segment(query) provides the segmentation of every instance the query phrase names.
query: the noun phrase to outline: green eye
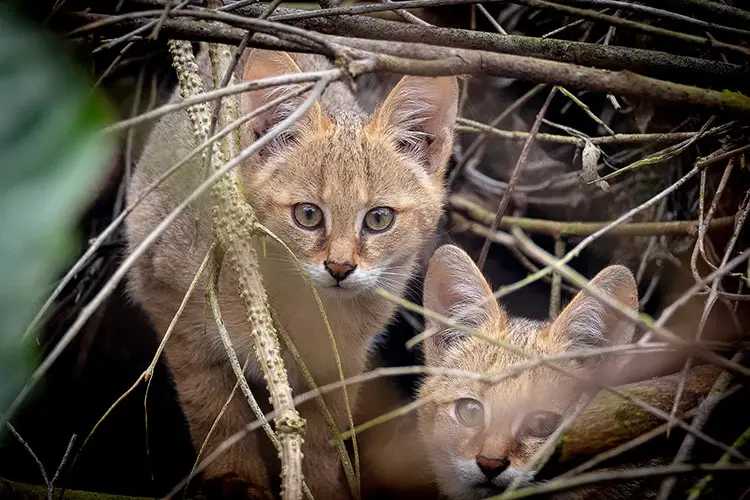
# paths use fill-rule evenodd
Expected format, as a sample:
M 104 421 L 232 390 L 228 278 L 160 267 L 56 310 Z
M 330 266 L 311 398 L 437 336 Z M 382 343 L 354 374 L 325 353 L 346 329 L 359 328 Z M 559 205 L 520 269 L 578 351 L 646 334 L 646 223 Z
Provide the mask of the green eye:
M 323 215 L 321 209 L 315 205 L 310 203 L 301 203 L 293 206 L 293 216 L 298 225 L 306 229 L 314 229 L 320 226 L 323 220 Z
M 461 424 L 467 427 L 479 427 L 483 425 L 484 421 L 484 409 L 482 403 L 477 400 L 470 398 L 463 398 L 456 401 L 455 406 L 455 413 L 457 418 Z
M 561 420 L 561 416 L 555 413 L 546 411 L 538 411 L 528 414 L 522 423 L 522 432 L 537 437 L 546 437 L 553 433 L 558 426 Z
M 373 209 L 372 209 L 365 215 L 364 224 L 367 229 L 373 232 L 382 232 L 389 228 L 392 224 L 395 218 L 395 213 L 390 207 L 378 207 Z

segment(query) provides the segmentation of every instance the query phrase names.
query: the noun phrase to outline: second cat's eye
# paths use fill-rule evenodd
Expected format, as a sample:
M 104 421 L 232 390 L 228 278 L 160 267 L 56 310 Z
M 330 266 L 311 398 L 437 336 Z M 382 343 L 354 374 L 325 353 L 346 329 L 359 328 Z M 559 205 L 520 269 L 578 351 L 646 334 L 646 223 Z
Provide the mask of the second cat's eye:
M 461 424 L 467 427 L 481 427 L 484 423 L 484 408 L 481 402 L 472 398 L 463 398 L 455 401 L 455 413 L 456 417 Z
M 323 214 L 321 209 L 316 205 L 309 203 L 299 203 L 293 207 L 293 217 L 296 223 L 305 229 L 315 229 L 322 225 L 323 219 Z
M 364 227 L 371 232 L 381 232 L 387 230 L 392 224 L 395 218 L 395 213 L 390 207 L 376 207 L 367 212 L 364 218 Z
M 521 432 L 536 437 L 546 437 L 553 433 L 558 426 L 561 420 L 561 416 L 555 413 L 547 411 L 538 411 L 528 414 L 521 425 Z

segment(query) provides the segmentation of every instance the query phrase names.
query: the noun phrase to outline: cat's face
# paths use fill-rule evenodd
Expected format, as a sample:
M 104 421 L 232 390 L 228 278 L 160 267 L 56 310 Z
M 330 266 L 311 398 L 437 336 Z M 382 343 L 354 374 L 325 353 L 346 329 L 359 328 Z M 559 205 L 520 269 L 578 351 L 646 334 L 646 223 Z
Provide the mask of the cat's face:
M 524 469 L 577 403 L 584 387 L 579 381 L 546 367 L 538 367 L 507 378 L 495 384 L 452 377 L 428 376 L 420 390 L 420 397 L 436 398 L 418 411 L 419 430 L 434 475 L 443 494 L 453 499 L 480 499 L 498 494 L 519 478 L 521 487 L 534 481 L 534 468 Z M 468 327 L 481 331 L 498 340 L 511 343 L 536 356 L 561 354 L 630 341 L 634 329 L 588 295 L 579 294 L 553 323 L 509 318 L 493 300 L 480 307 L 475 306 L 491 293 L 481 274 L 468 256 L 456 247 L 446 246 L 439 249 L 432 258 L 425 284 L 425 307 L 447 316 L 476 307 L 475 313 L 458 321 Z M 520 355 L 428 320 L 428 331 L 436 333 L 425 341 L 426 365 L 455 368 L 482 373 L 501 374 L 528 360 Z M 604 291 L 637 308 L 637 291 L 631 273 L 623 267 L 611 266 L 600 273 L 593 282 Z M 584 359 L 567 361 L 562 367 L 584 378 L 595 377 L 602 373 L 602 366 L 615 364 Z
M 444 194 L 443 178 L 452 142 L 452 129 L 456 106 L 455 79 L 407 78 L 396 87 L 383 105 L 369 119 L 358 116 L 328 117 L 316 103 L 294 127 L 250 159 L 244 170 L 246 196 L 255 209 L 260 221 L 289 246 L 319 290 L 338 296 L 354 295 L 380 287 L 397 291 L 408 277 L 416 255 L 435 229 L 441 213 Z M 267 114 L 254 123 L 254 135 L 279 122 L 300 100 L 272 114 Z M 280 55 L 256 51 L 254 64 L 257 72 L 269 56 L 278 67 Z M 248 110 L 279 94 L 259 95 L 256 91 L 246 106 Z M 430 98 L 417 103 L 413 98 L 418 92 L 427 92 Z M 292 61 L 286 55 L 284 72 L 293 72 Z M 266 73 L 245 78 L 270 76 Z M 281 266 L 294 265 L 290 259 Z

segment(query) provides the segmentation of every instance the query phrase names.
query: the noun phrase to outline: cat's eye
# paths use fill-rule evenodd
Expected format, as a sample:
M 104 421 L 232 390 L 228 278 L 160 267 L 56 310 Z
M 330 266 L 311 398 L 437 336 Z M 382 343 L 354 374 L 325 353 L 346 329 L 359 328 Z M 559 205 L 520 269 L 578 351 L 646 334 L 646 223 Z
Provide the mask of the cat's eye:
M 479 427 L 483 425 L 484 421 L 484 408 L 481 402 L 472 398 L 463 398 L 455 401 L 455 411 L 456 417 L 461 424 L 470 427 Z
M 364 223 L 366 229 L 372 232 L 381 232 L 387 230 L 392 225 L 395 218 L 395 213 L 390 207 L 378 207 L 372 209 L 365 214 Z
M 309 203 L 299 203 L 293 207 L 293 216 L 298 225 L 306 229 L 316 229 L 322 224 L 323 218 L 322 210 L 316 205 Z
M 547 411 L 536 411 L 526 416 L 521 427 L 523 433 L 536 437 L 546 437 L 553 433 L 558 426 L 561 420 L 561 416 L 555 413 Z

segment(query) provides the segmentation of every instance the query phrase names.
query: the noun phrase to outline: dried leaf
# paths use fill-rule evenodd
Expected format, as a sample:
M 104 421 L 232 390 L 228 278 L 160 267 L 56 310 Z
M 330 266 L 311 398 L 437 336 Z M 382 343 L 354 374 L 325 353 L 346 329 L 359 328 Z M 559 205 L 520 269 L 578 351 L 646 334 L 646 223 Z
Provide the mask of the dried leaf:
M 602 180 L 597 171 L 598 162 L 601 155 L 601 150 L 594 144 L 592 142 L 587 140 L 583 149 L 582 156 L 582 163 L 581 178 L 585 184 L 596 184 L 597 187 L 606 192 L 610 192 L 610 186 L 606 181 Z

